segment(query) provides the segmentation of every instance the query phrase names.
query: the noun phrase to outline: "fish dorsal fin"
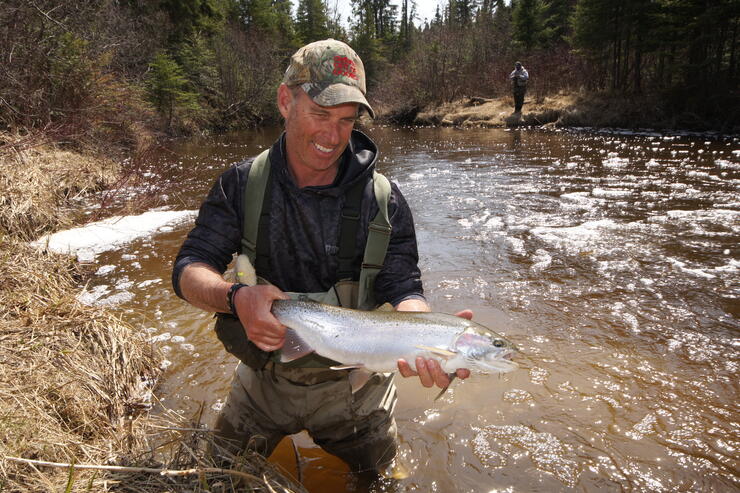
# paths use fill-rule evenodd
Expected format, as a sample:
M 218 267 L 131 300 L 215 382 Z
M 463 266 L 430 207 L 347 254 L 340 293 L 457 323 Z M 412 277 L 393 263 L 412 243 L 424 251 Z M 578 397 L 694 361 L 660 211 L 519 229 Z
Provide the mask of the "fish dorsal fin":
M 448 349 L 436 347 L 425 346 L 421 345 L 417 345 L 416 348 L 428 351 L 439 357 L 446 359 L 450 359 L 456 357 L 457 353 Z
M 286 331 L 285 342 L 281 350 L 281 362 L 284 363 L 291 362 L 311 353 L 315 350 L 309 345 L 292 329 L 288 328 Z
M 369 380 L 374 374 L 374 373 L 368 370 L 363 367 L 354 370 L 350 372 L 348 377 L 351 386 L 351 390 L 353 394 L 362 388 Z
M 246 254 L 241 254 L 236 258 L 235 271 L 237 281 L 246 284 L 250 286 L 254 286 L 258 284 L 256 272 L 251 262 Z

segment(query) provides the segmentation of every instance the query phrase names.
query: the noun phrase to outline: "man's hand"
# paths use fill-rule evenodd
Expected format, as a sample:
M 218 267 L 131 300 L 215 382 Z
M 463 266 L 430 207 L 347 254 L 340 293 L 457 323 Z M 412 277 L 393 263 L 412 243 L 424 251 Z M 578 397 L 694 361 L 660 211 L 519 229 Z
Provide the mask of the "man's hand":
M 244 327 L 248 338 L 258 347 L 265 351 L 273 351 L 282 347 L 285 341 L 286 328 L 271 313 L 272 302 L 277 299 L 289 299 L 287 295 L 275 286 L 269 285 L 259 285 L 244 287 L 236 292 L 233 302 L 240 321 Z
M 417 357 L 415 363 L 416 371 L 412 370 L 408 362 L 403 359 L 398 359 L 398 368 L 401 375 L 406 378 L 416 376 L 418 376 L 421 382 L 424 387 L 431 387 L 435 385 L 443 389 L 450 385 L 450 379 L 436 359 L 430 358 Z M 456 376 L 461 379 L 469 378 L 471 372 L 467 369 L 462 368 L 456 370 Z M 468 319 L 472 319 L 473 313 L 469 310 L 464 310 L 456 313 L 456 316 Z

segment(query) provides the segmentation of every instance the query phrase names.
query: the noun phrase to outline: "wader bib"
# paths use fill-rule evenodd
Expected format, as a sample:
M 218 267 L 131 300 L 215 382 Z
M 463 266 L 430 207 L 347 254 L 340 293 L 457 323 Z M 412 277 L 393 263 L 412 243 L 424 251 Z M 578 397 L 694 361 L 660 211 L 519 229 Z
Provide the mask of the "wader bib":
M 359 223 L 363 192 L 366 182 L 362 181 L 352 186 L 347 192 L 340 225 L 338 281 L 326 292 L 310 293 L 286 292 L 292 299 L 308 299 L 337 306 L 369 310 L 377 306 L 374 295 L 374 281 L 383 264 L 390 238 L 391 230 L 388 214 L 388 205 L 391 193 L 390 183 L 384 176 L 374 171 L 373 178 L 374 193 L 380 210 L 370 223 L 359 280 L 355 281 L 352 277 L 357 227 Z M 266 272 L 269 268 L 269 239 L 267 234 L 270 214 L 270 166 L 269 149 L 261 153 L 252 163 L 244 193 L 244 220 L 241 252 L 236 261 L 237 281 L 244 282 L 245 266 L 247 261 L 259 272 Z M 270 361 L 279 362 L 279 351 L 267 354 L 247 339 L 245 331 L 238 319 L 230 314 L 218 313 L 215 328 L 217 335 L 227 350 L 252 369 L 260 370 Z M 289 368 L 323 368 L 334 373 L 341 373 L 327 368 L 338 363 L 313 353 L 294 361 L 280 365 Z M 268 283 L 264 279 L 258 278 L 258 283 Z

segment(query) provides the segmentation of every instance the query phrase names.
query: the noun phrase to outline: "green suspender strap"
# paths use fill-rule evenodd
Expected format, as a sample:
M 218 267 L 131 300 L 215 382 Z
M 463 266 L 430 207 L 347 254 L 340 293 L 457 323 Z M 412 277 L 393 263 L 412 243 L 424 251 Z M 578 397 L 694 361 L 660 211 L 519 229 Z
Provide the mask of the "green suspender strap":
M 270 169 L 268 148 L 255 158 L 250 168 L 244 193 L 244 218 L 241 254 L 246 255 L 251 265 L 255 267 L 255 261 L 257 254 L 257 242 L 259 226 L 262 221 L 262 209 L 266 192 L 269 193 Z M 242 263 L 237 259 L 237 279 L 241 282 L 250 281 L 244 278 L 245 272 L 243 272 Z M 257 281 L 252 279 L 252 283 Z
M 358 304 L 358 309 L 369 310 L 374 309 L 377 305 L 374 294 L 374 285 L 375 279 L 383 266 L 391 234 L 391 227 L 388 214 L 388 207 L 391 194 L 391 185 L 386 177 L 374 171 L 373 176 L 374 192 L 379 210 L 374 219 L 370 222 L 367 241 L 361 268 L 359 283 Z

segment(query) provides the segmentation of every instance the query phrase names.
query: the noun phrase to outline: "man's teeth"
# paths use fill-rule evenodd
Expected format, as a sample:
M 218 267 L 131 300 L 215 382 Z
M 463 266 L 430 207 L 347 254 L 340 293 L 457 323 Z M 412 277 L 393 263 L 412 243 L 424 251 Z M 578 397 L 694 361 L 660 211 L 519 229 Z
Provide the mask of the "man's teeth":
M 316 143 L 314 143 L 314 146 L 319 150 L 322 152 L 329 153 L 333 151 L 333 148 L 330 148 L 322 146 Z

